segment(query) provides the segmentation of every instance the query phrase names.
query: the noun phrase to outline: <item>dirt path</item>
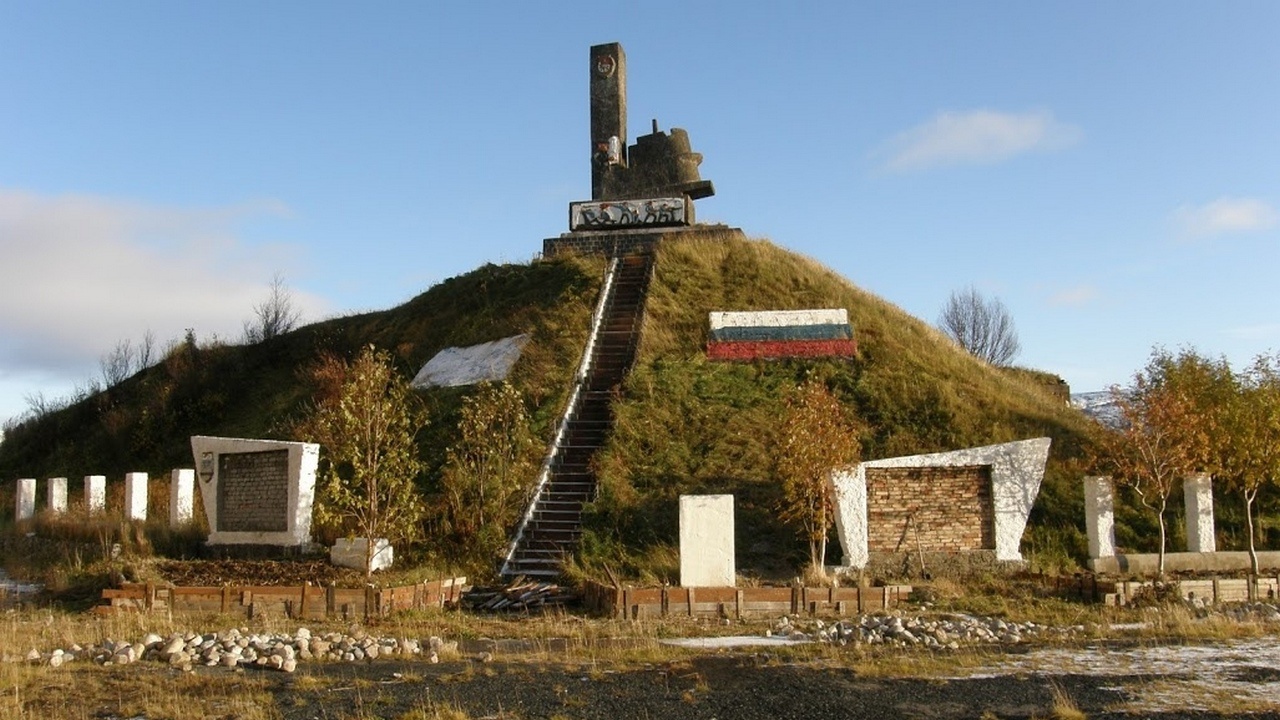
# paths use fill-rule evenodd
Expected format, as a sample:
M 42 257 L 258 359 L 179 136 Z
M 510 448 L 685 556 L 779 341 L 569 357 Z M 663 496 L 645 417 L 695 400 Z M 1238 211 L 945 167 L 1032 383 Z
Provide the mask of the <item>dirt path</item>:
M 1148 675 L 1115 676 L 1032 674 L 945 680 L 861 678 L 852 671 L 779 664 L 759 654 L 713 655 L 673 664 L 614 673 L 558 664 L 457 662 L 436 664 L 379 662 L 365 665 L 308 665 L 296 675 L 272 680 L 269 688 L 286 720 L 326 720 L 353 716 L 395 718 L 417 708 L 449 708 L 463 711 L 471 718 L 661 718 L 665 720 L 723 719 L 914 718 L 1009 718 L 1052 717 L 1057 699 L 1066 696 L 1089 718 L 1180 718 L 1233 717 L 1203 712 L 1126 713 L 1121 709 L 1155 679 Z M 1250 718 L 1280 718 L 1280 706 L 1273 712 L 1246 715 Z

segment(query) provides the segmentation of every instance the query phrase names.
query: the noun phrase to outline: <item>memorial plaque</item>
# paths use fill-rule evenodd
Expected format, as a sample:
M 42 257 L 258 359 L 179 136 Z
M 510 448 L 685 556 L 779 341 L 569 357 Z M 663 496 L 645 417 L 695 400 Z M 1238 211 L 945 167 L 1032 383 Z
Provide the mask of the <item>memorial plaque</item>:
M 290 508 L 289 493 L 289 450 L 281 449 L 260 452 L 224 453 L 219 455 L 217 530 L 221 532 L 287 532 Z

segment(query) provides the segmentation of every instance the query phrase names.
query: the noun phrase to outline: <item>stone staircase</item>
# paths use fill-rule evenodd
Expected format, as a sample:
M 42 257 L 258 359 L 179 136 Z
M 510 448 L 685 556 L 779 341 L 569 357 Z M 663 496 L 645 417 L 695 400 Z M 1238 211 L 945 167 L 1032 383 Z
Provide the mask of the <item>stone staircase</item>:
M 611 398 L 633 364 L 653 261 L 651 253 L 629 254 L 613 261 L 594 320 L 592 332 L 573 393 L 544 466 L 535 495 L 511 545 L 501 573 L 505 576 L 558 576 L 564 558 L 575 551 L 580 534 L 581 507 L 595 498 L 596 480 L 591 461 L 598 449 L 604 444 L 612 426 Z

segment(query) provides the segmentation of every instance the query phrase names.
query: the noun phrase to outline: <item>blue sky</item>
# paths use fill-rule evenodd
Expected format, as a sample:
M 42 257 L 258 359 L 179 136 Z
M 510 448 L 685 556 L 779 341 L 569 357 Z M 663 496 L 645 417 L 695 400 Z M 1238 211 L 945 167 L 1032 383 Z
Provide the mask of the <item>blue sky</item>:
M 22 413 L 30 393 L 58 397 L 99 374 L 99 358 L 119 341 L 152 332 L 161 345 L 191 328 L 202 338 L 236 339 L 276 273 L 282 274 L 309 320 L 399 304 L 439 281 L 489 262 L 527 262 L 546 238 L 566 231 L 567 202 L 589 198 L 587 87 L 589 46 L 619 40 L 628 54 L 630 137 L 647 132 L 650 118 L 687 130 L 718 195 L 698 203 L 699 220 L 727 223 L 821 261 L 860 285 L 932 323 L 951 291 L 972 284 L 1012 311 L 1024 347 L 1019 364 L 1059 373 L 1079 392 L 1125 382 L 1158 344 L 1226 355 L 1237 366 L 1280 345 L 1276 278 L 1280 263 L 1280 4 L 1272 2 L 977 2 L 813 3 L 797 9 L 760 3 L 600 3 L 40 2 L 0 1 L 0 418 Z

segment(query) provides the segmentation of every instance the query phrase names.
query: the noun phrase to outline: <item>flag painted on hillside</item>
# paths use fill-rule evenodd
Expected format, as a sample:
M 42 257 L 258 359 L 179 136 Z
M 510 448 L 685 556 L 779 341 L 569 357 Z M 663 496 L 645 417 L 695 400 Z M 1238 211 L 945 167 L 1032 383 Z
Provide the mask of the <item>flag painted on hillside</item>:
M 852 357 L 856 355 L 856 347 L 846 308 L 779 311 L 713 312 L 709 314 L 710 331 L 706 354 L 710 360 L 742 360 L 808 357 Z

